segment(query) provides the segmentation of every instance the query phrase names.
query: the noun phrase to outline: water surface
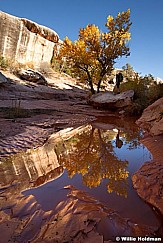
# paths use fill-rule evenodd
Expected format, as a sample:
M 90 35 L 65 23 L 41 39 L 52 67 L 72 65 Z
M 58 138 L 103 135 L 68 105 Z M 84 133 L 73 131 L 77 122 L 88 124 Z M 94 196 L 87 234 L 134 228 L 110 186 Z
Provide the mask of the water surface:
M 34 195 L 37 201 L 45 211 L 52 209 L 61 201 L 66 199 L 67 192 L 62 188 L 67 185 L 72 185 L 75 187 L 86 191 L 108 207 L 117 211 L 122 216 L 131 219 L 137 223 L 159 226 L 159 217 L 151 207 L 139 198 L 132 186 L 131 175 L 140 168 L 143 163 L 152 159 L 152 155 L 144 145 L 139 142 L 142 136 L 142 132 L 135 124 L 132 120 L 101 117 L 93 123 L 80 127 L 77 131 L 75 136 L 71 129 L 67 132 L 67 136 L 60 135 L 57 139 L 50 139 L 49 142 L 42 147 L 34 150 L 30 150 L 26 153 L 20 154 L 1 162 L 2 185 L 16 184 L 14 189 L 17 193 L 22 190 L 24 195 Z

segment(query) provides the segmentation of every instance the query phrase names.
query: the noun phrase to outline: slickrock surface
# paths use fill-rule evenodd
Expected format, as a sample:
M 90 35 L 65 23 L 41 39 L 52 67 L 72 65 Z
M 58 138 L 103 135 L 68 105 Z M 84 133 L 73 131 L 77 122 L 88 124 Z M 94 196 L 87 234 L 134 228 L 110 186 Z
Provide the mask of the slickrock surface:
M 3 223 L 1 225 L 1 240 L 2 238 L 7 242 L 41 242 L 39 243 L 48 242 L 58 243 L 65 242 L 84 243 L 89 242 L 100 243 L 115 242 L 115 236 L 155 236 L 155 228 L 136 224 L 128 219 L 123 218 L 116 212 L 108 208 L 83 191 L 78 190 L 68 185 L 64 190 L 70 189 L 70 190 L 65 201 L 61 201 L 53 210 L 48 211 L 44 211 L 40 204 L 38 203 L 33 195 L 27 196 L 18 196 L 14 203 L 9 206 L 8 209 L 4 207 L 4 212 L 0 211 L 0 216 Z M 4 213 L 7 209 L 8 214 Z
M 95 115 L 111 115 L 111 113 L 98 110 L 93 108 L 87 104 L 87 92 L 77 85 L 75 80 L 64 75 L 60 75 L 57 73 L 52 73 L 51 78 L 47 78 L 48 86 L 40 85 L 24 80 L 20 79 L 14 75 L 7 72 L 2 71 L 0 87 L 0 157 L 19 152 L 28 148 L 37 147 L 41 145 L 46 141 L 50 134 L 67 127 L 75 127 L 91 121 L 95 119 Z M 14 118 L 15 115 L 19 117 Z
M 150 135 L 145 138 L 141 141 L 149 150 L 153 156 L 153 160 L 144 164 L 132 177 L 133 185 L 140 197 L 147 202 L 151 204 L 155 207 L 163 214 L 163 98 L 160 98 L 144 110 L 142 116 L 138 119 L 136 123 L 148 132 Z
M 0 198 L 1 202 L 0 219 L 0 228 L 2 243 L 7 242 L 56 242 L 62 243 L 65 242 L 99 242 L 114 242 L 116 236 L 155 236 L 158 232 L 156 228 L 139 225 L 127 219 L 123 218 L 116 212 L 106 207 L 96 200 L 87 194 L 70 186 L 67 187 L 70 191 L 65 200 L 61 202 L 51 210 L 45 211 L 33 195 L 27 196 L 19 193 L 30 187 L 28 183 L 32 183 L 36 187 L 45 183 L 52 177 L 54 179 L 58 177 L 63 173 L 63 169 L 57 163 L 57 158 L 52 154 L 46 154 L 46 160 L 51 159 L 54 163 L 48 162 L 46 166 L 41 161 L 42 157 L 38 157 L 37 148 L 30 159 L 23 155 L 22 159 L 18 160 L 14 155 L 12 161 L 8 160 L 9 157 L 5 158 L 6 173 L 1 172 L 7 177 L 5 186 L 0 188 Z M 56 133 L 64 128 L 77 127 L 82 124 L 95 120 L 95 116 L 114 116 L 110 111 L 101 111 L 93 108 L 87 104 L 87 92 L 77 85 L 73 79 L 53 73 L 52 77 L 47 79 L 48 85 L 46 86 L 37 84 L 22 80 L 7 72 L 2 72 L 6 78 L 0 76 L 1 80 L 0 85 L 0 157 L 4 157 L 21 151 L 25 151 L 29 148 L 34 148 L 44 144 L 48 138 L 53 139 Z M 162 148 L 163 141 L 161 136 L 152 139 L 148 137 L 142 141 L 146 147 L 150 150 L 154 157 L 154 163 L 151 167 L 146 166 L 133 176 L 134 186 L 142 198 L 155 206 L 162 212 L 162 176 Z M 32 161 L 36 165 L 39 172 L 38 178 L 31 177 L 37 173 L 32 166 Z M 17 176 L 17 180 L 12 178 L 11 163 Z M 26 166 L 26 177 L 21 171 L 21 166 Z M 25 182 L 27 174 L 31 181 Z M 151 178 L 148 185 L 146 179 Z M 115 118 L 118 116 L 114 114 Z
M 155 136 L 153 137 L 149 136 L 147 137 L 141 141 L 149 150 L 152 154 L 153 156 L 153 160 L 149 162 L 147 162 L 133 175 L 132 179 L 134 188 L 138 191 L 137 192 L 142 199 L 151 204 L 155 207 L 163 214 L 163 155 L 163 136 Z
M 137 124 L 147 130 L 153 137 L 154 134 L 154 136 L 163 134 L 163 97 L 162 97 L 146 108 L 143 112 L 142 116 L 137 120 Z

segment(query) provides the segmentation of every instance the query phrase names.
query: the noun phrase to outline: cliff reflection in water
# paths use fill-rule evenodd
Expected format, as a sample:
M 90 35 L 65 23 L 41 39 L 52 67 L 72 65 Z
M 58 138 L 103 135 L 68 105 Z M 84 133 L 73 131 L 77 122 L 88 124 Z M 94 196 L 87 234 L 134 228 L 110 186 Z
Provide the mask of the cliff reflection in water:
M 98 187 L 105 179 L 106 190 L 110 193 L 114 192 L 118 195 L 127 197 L 128 181 L 129 171 L 128 169 L 129 163 L 124 156 L 124 158 L 120 158 L 116 150 L 123 150 L 123 147 L 127 146 L 127 150 L 131 150 L 139 147 L 138 130 L 130 130 L 130 133 L 125 130 L 130 128 L 122 124 L 119 126 L 115 123 L 107 124 L 109 123 L 96 122 L 91 125 L 82 126 L 76 129 L 68 129 L 64 131 L 61 131 L 57 134 L 52 135 L 46 144 L 40 148 L 29 150 L 25 153 L 21 153 L 6 159 L 3 159 L 0 165 L 1 169 L 0 175 L 2 179 L 1 182 L 1 187 L 11 184 L 14 182 L 19 182 L 23 181 L 23 185 L 19 186 L 19 190 L 22 190 L 26 188 L 37 187 L 49 181 L 57 178 L 63 174 L 65 169 L 67 169 L 69 178 L 71 178 L 77 174 L 81 175 L 83 184 L 90 188 Z M 69 179 L 64 179 L 65 183 L 71 183 Z
M 0 188 L 2 188 L 14 184 L 18 185 L 16 187 L 19 191 L 23 190 L 27 188 L 40 186 L 41 185 L 48 181 L 52 180 L 59 177 L 59 176 L 63 174 L 63 168 L 58 162 L 58 160 L 56 154 L 54 150 L 47 150 L 44 145 L 42 147 L 35 149 L 31 149 L 26 152 L 20 153 L 19 154 L 4 158 L 0 159 L 0 179 L 1 177 Z

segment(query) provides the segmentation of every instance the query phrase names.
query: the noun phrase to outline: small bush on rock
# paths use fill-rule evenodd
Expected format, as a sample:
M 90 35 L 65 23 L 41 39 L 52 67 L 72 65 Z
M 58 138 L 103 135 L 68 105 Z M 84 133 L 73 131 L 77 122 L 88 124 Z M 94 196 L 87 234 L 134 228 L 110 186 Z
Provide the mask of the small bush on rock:
M 2 56 L 0 56 L 0 68 L 4 70 L 6 70 L 8 68 L 9 64 L 7 59 L 6 59 Z
M 134 96 L 133 105 L 127 109 L 127 112 L 132 115 L 140 115 L 145 108 L 154 102 L 158 99 L 162 97 L 163 97 L 163 84 L 157 84 L 151 76 L 150 74 L 150 76 L 140 77 L 141 78 L 138 77 L 133 80 L 130 80 L 125 83 L 122 83 L 121 86 L 121 91 L 126 91 L 131 89 L 134 90 Z

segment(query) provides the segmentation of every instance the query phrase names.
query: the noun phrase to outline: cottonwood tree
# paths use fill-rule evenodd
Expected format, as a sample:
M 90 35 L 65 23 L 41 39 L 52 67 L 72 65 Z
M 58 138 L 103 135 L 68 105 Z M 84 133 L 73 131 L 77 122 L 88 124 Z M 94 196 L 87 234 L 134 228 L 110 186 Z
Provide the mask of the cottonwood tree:
M 128 56 L 130 53 L 128 42 L 130 39 L 130 35 L 129 30 L 131 25 L 130 18 L 130 11 L 129 9 L 125 12 L 119 13 L 115 18 L 112 16 L 108 16 L 106 24 L 107 32 L 100 31 L 98 27 L 94 25 L 88 25 L 84 28 L 81 28 L 79 32 L 78 40 L 72 42 L 67 36 L 64 40 L 62 45 L 58 56 L 59 60 L 64 60 L 65 64 L 77 75 L 82 82 L 87 82 L 91 89 L 91 93 L 95 94 L 95 84 L 97 87 L 97 92 L 99 92 L 101 84 L 105 80 L 107 75 L 110 74 L 116 61 L 116 59 L 122 56 Z

